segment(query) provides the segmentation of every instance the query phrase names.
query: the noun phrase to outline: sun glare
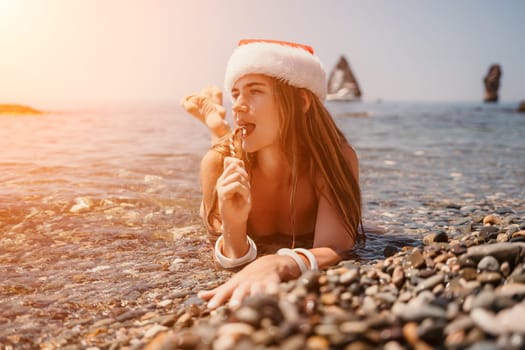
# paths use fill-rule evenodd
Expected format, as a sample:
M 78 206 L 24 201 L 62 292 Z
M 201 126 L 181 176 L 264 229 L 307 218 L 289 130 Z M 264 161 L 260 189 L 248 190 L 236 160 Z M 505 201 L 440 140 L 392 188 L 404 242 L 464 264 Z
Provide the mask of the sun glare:
M 21 9 L 21 2 L 14 0 L 0 0 L 0 28 L 7 29 L 14 24 L 16 19 L 18 16 Z
M 0 0 L 0 16 L 5 15 L 9 10 L 9 9 L 13 7 L 16 2 L 13 0 Z

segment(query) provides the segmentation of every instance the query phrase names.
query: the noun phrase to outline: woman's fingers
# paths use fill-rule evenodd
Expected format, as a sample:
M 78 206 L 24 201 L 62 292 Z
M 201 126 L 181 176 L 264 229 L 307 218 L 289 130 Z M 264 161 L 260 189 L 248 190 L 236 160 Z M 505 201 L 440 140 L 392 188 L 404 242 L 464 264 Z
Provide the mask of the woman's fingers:
M 214 309 L 229 302 L 229 307 L 234 308 L 240 306 L 245 298 L 251 295 L 262 293 L 276 294 L 279 289 L 279 283 L 281 278 L 277 272 L 277 267 L 281 264 L 271 255 L 266 255 L 252 262 L 246 266 L 240 271 L 235 274 L 231 279 L 224 284 L 213 290 L 199 293 L 199 297 L 210 301 L 207 304 L 210 309 Z
M 249 202 L 251 194 L 249 178 L 242 161 L 228 156 L 225 162 L 225 169 L 217 181 L 217 190 L 219 198 L 228 199 L 233 198 L 235 195 L 239 195 Z
M 250 191 L 250 184 L 245 181 L 241 179 L 231 179 L 229 182 L 227 178 L 225 181 L 217 184 L 217 190 L 219 194 L 219 195 L 224 194 L 232 193 L 236 193 L 238 191 L 243 193 L 240 194 L 249 193 Z
M 279 290 L 279 283 L 275 281 L 273 281 L 268 283 L 267 283 L 264 288 L 266 294 L 274 295 L 278 294 Z
M 244 185 L 240 183 L 236 182 L 225 186 L 222 186 L 218 191 L 219 198 L 221 198 L 224 200 L 229 200 L 234 199 L 236 200 L 241 198 L 249 203 L 251 200 L 251 193 L 249 188 Z
M 230 308 L 235 309 L 239 307 L 244 299 L 251 294 L 251 287 L 249 283 L 242 283 L 234 290 L 231 296 L 229 303 Z
M 223 285 L 212 290 L 199 292 L 198 297 L 208 302 L 208 308 L 213 309 L 225 304 L 228 302 L 229 307 L 233 309 L 238 308 L 246 297 L 253 295 L 262 293 L 275 294 L 278 290 L 278 282 L 270 281 L 265 284 L 258 282 L 243 282 L 239 283 L 235 281 L 231 280 Z
M 224 162 L 223 164 L 224 168 L 223 172 L 225 173 L 238 172 L 242 174 L 247 177 L 248 177 L 248 175 L 246 171 L 245 166 L 243 161 L 234 157 L 225 157 Z
M 257 282 L 253 282 L 250 288 L 250 295 L 252 295 L 259 294 L 264 292 L 264 287 L 261 283 Z
M 227 168 L 228 166 L 235 165 L 245 168 L 244 163 L 244 161 L 240 159 L 235 157 L 228 156 L 224 158 L 224 164 L 223 162 L 224 168 Z
M 224 284 L 214 289 L 206 291 L 201 291 L 198 293 L 198 297 L 208 302 L 207 307 L 213 309 L 225 304 L 229 301 L 229 306 L 232 308 L 237 308 L 248 295 L 252 294 L 252 289 L 253 283 L 246 281 L 239 281 L 239 277 L 237 274 Z
M 229 162 L 224 164 L 224 169 L 222 173 L 219 177 L 218 179 L 218 183 L 221 183 L 228 179 L 233 175 L 236 175 L 245 182 L 249 183 L 249 177 L 243 164 L 241 160 L 237 162 Z
M 209 301 L 207 305 L 208 308 L 213 309 L 225 304 L 230 298 L 235 288 L 236 287 L 231 284 L 231 279 L 230 281 L 216 289 L 216 291 L 212 298 Z
M 236 173 L 226 174 L 219 180 L 218 181 L 218 185 L 223 186 L 228 185 L 232 183 L 241 183 L 247 187 L 251 187 L 249 181 L 246 177 L 239 173 L 235 172 Z
M 197 295 L 200 299 L 202 299 L 206 301 L 209 300 L 215 295 L 216 291 L 219 288 L 215 288 L 211 290 L 201 291 L 199 291 Z

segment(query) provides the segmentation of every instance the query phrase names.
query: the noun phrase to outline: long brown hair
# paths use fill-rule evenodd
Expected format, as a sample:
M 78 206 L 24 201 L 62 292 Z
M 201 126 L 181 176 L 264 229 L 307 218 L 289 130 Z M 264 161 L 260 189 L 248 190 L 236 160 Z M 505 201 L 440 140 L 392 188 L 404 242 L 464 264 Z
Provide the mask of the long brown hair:
M 361 193 L 359 184 L 353 173 L 349 163 L 343 153 L 343 146 L 348 144 L 347 140 L 336 124 L 329 112 L 315 94 L 308 90 L 304 89 L 304 93 L 308 94 L 311 101 L 310 107 L 305 114 L 303 110 L 303 101 L 301 89 L 289 85 L 284 82 L 274 79 L 274 91 L 279 113 L 281 131 L 280 140 L 285 156 L 291 166 L 292 186 L 290 204 L 294 209 L 294 200 L 299 173 L 307 170 L 312 181 L 316 185 L 315 179 L 320 177 L 328 190 L 328 199 L 337 211 L 348 233 L 354 241 L 364 239 L 364 234 L 358 229 L 362 222 L 361 209 Z
M 313 184 L 317 185 L 315 179 L 320 177 L 327 188 L 329 195 L 328 200 L 334 206 L 343 222 L 348 233 L 354 241 L 363 239 L 364 235 L 358 230 L 361 223 L 361 194 L 358 181 L 355 177 L 349 164 L 342 151 L 342 146 L 348 145 L 346 138 L 336 125 L 332 117 L 317 96 L 308 90 L 303 90 L 310 96 L 311 104 L 307 112 L 303 113 L 303 99 L 301 95 L 301 90 L 277 79 L 272 79 L 273 85 L 274 97 L 279 110 L 280 140 L 283 151 L 291 169 L 291 177 L 292 189 L 290 198 L 292 228 L 295 226 L 295 197 L 299 174 L 307 172 Z M 217 194 L 215 189 L 211 207 L 206 209 L 206 220 L 209 227 L 213 228 L 216 221 L 222 221 L 218 215 Z M 256 155 L 244 153 L 242 157 L 249 174 L 255 161 Z M 223 158 L 229 155 L 229 145 L 227 141 L 213 147 Z M 220 232 L 211 232 L 212 239 L 216 239 Z

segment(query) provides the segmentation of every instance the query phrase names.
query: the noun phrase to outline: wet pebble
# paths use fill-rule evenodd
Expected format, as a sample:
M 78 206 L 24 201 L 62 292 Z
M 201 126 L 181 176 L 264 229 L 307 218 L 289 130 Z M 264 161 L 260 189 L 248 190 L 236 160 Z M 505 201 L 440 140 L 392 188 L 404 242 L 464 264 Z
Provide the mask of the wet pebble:
M 478 275 L 477 280 L 478 282 L 483 283 L 489 283 L 496 284 L 500 282 L 502 278 L 501 274 L 498 272 L 491 272 L 483 271 Z
M 491 256 L 484 256 L 479 262 L 477 268 L 481 271 L 485 271 L 494 272 L 499 271 L 500 267 L 498 260 Z
M 418 268 L 422 267 L 425 263 L 425 259 L 424 257 L 419 250 L 416 249 L 409 255 L 408 260 L 409 266 L 410 266 L 417 269 Z

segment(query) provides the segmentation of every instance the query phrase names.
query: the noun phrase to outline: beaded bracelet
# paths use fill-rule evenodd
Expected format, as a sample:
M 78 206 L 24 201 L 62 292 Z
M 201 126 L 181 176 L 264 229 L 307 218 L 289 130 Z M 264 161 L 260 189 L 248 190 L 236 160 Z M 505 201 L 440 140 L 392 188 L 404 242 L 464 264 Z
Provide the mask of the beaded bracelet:
M 223 236 L 221 235 L 217 240 L 215 246 L 215 257 L 217 262 L 224 268 L 232 268 L 240 266 L 248 263 L 254 260 L 257 256 L 257 248 L 255 242 L 251 238 L 247 236 L 247 240 L 249 245 L 249 249 L 247 253 L 243 256 L 238 258 L 230 258 L 223 255 L 222 252 Z

